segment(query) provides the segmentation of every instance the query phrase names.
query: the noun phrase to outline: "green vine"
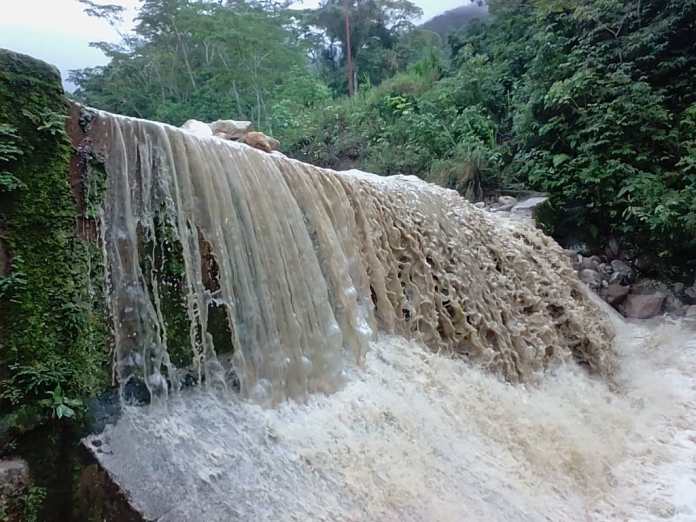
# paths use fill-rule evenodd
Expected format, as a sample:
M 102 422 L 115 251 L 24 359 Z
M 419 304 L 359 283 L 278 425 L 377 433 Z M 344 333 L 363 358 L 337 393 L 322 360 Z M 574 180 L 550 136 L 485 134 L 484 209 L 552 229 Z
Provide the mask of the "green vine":
M 56 71 L 44 63 L 8 51 L 0 50 L 0 233 L 11 260 L 10 273 L 0 277 L 0 407 L 0 426 L 10 430 L 17 425 L 13 419 L 39 418 L 47 420 L 52 416 L 67 418 L 65 406 L 77 408 L 80 401 L 106 386 L 109 372 L 108 336 L 103 304 L 103 261 L 97 244 L 79 238 L 76 224 L 79 213 L 70 185 L 69 166 L 73 151 L 64 129 L 69 109 Z M 103 192 L 104 182 L 97 179 L 89 189 L 90 201 L 86 214 L 94 214 Z

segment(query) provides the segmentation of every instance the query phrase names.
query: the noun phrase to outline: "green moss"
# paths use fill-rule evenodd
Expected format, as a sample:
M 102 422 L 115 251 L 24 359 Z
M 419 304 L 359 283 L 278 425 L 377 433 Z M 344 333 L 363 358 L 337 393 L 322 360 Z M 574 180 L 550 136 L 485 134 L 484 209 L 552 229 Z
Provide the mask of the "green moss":
M 157 283 L 160 300 L 160 308 L 166 329 L 166 339 L 169 355 L 172 362 L 177 368 L 181 368 L 191 366 L 193 353 L 191 347 L 191 324 L 188 317 L 186 305 L 186 285 L 184 259 L 181 245 L 174 235 L 174 227 L 163 217 L 165 213 L 163 209 L 155 218 L 154 238 L 143 238 L 143 243 L 140 249 L 141 270 L 145 277 L 151 296 L 153 289 L 153 283 Z
M 12 259 L 10 274 L 0 278 L 0 406 L 10 415 L 31 410 L 46 413 L 40 403 L 58 384 L 71 399 L 89 396 L 108 382 L 110 356 L 106 347 L 107 329 L 102 299 L 103 262 L 101 251 L 95 243 L 77 238 L 77 224 L 79 212 L 70 187 L 69 166 L 72 150 L 64 129 L 68 109 L 57 71 L 43 62 L 0 49 L 0 125 L 14 130 L 13 146 L 20 152 L 0 158 L 0 170 L 10 173 L 18 182 L 14 187 L 0 189 L 0 233 Z M 89 204 L 94 205 L 104 184 L 93 189 Z

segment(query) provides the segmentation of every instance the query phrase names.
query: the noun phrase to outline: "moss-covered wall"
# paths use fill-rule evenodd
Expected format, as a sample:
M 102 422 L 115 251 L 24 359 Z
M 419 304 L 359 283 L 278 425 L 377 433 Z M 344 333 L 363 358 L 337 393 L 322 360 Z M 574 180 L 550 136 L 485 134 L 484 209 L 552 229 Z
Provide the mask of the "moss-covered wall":
M 65 132 L 69 106 L 62 89 L 59 73 L 53 67 L 29 57 L 0 49 L 0 236 L 2 255 L 6 260 L 6 268 L 0 267 L 0 438 L 8 428 L 21 430 L 22 426 L 55 416 L 60 403 L 70 407 L 95 392 L 109 382 L 110 363 L 101 286 L 104 278 L 101 251 L 96 242 L 80 238 L 78 223 L 83 222 L 88 208 L 80 209 L 70 178 L 71 158 L 76 154 Z M 84 185 L 94 185 L 93 180 L 83 179 Z M 87 193 L 86 186 L 76 188 Z M 59 386 L 62 394 L 54 393 Z

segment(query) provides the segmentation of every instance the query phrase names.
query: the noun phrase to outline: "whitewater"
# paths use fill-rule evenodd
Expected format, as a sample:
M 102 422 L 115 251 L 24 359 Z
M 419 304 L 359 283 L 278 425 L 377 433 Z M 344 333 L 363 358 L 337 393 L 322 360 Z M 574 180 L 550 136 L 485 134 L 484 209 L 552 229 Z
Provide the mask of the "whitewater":
M 388 335 L 372 343 L 364 368 L 351 371 L 344 388 L 331 395 L 314 395 L 304 403 L 287 402 L 272 410 L 239 399 L 200 392 L 183 396 L 163 406 L 128 408 L 121 420 L 101 435 L 97 457 L 129 494 L 134 505 L 149 518 L 164 521 L 202 520 L 453 521 L 612 521 L 696 521 L 696 339 L 690 326 L 668 322 L 658 325 L 627 324 L 615 316 L 619 370 L 611 386 L 574 365 L 562 365 L 531 385 L 512 385 L 461 360 L 435 354 L 415 342 Z

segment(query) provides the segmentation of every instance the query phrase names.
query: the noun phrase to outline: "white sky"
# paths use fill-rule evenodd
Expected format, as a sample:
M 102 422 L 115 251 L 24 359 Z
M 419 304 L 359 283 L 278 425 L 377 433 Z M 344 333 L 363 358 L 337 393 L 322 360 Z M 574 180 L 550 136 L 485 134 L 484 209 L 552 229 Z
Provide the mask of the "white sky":
M 65 77 L 68 70 L 104 64 L 106 60 L 104 56 L 99 50 L 88 47 L 90 41 L 118 41 L 118 36 L 115 30 L 103 22 L 85 15 L 77 0 L 0 0 L 0 47 L 10 49 L 37 57 L 57 66 Z M 464 4 L 467 0 L 414 0 L 424 11 L 423 22 L 444 11 Z M 110 0 L 111 3 L 118 3 L 133 8 L 139 4 L 139 0 Z M 319 4 L 319 0 L 297 1 L 297 6 L 314 7 Z M 97 3 L 110 3 L 105 0 Z

